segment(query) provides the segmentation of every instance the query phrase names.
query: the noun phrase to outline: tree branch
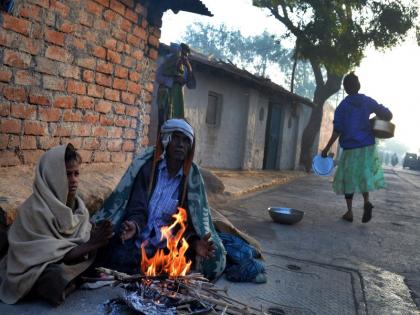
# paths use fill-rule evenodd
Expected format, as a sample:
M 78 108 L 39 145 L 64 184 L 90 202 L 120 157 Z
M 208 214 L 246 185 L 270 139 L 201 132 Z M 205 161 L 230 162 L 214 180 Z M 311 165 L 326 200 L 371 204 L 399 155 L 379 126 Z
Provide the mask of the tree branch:
M 311 59 L 308 61 L 310 61 L 313 71 L 314 74 L 317 87 L 319 86 L 320 87 L 324 85 L 324 82 L 321 70 L 319 63 L 315 62 L 315 61 Z

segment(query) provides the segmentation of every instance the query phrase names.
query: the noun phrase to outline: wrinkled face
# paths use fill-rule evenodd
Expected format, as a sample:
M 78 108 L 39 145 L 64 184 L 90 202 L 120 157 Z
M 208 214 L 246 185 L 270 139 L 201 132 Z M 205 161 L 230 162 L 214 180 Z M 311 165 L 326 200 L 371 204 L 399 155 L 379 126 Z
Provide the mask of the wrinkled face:
M 176 131 L 172 134 L 171 141 L 170 143 L 169 143 L 167 148 L 168 158 L 173 159 L 179 161 L 184 161 L 188 154 L 192 144 L 189 138 L 181 132 Z
M 73 160 L 68 163 L 66 163 L 66 169 L 67 177 L 68 181 L 69 195 L 75 195 L 77 190 L 79 181 L 80 165 L 77 161 Z

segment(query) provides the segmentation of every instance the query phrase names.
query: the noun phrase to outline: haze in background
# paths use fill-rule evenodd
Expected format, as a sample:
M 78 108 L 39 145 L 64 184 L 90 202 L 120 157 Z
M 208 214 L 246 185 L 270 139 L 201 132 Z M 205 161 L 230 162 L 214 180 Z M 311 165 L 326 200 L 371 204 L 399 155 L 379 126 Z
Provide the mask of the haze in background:
M 394 115 L 393 121 L 396 125 L 395 140 L 405 144 L 416 154 L 420 148 L 420 48 L 417 44 L 413 32 L 401 46 L 383 52 L 379 52 L 372 49 L 367 49 L 365 57 L 356 72 L 361 82 L 361 93 L 371 96 L 379 102 L 390 108 Z M 207 17 L 189 13 L 181 12 L 175 15 L 170 11 L 164 14 L 161 41 L 168 44 L 172 42 L 179 42 L 188 25 L 198 21 L 205 23 L 219 24 L 224 23 L 232 28 L 238 29 L 245 35 L 254 35 L 259 34 L 266 30 L 271 33 L 280 35 L 284 33 L 286 29 L 279 22 L 262 10 L 252 6 L 252 0 L 201 0 L 215 16 Z M 270 78 L 275 82 L 288 88 L 281 73 L 272 73 L 268 72 Z M 335 96 L 330 98 L 330 102 L 335 105 L 336 101 Z M 294 47 L 292 42 L 288 48 Z

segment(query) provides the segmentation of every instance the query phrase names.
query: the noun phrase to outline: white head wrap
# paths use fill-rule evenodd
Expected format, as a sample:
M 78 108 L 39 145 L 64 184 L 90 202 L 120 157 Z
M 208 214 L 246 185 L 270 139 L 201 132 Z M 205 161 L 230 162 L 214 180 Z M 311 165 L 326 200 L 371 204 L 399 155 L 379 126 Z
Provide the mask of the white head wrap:
M 161 139 L 164 151 L 166 151 L 167 146 L 171 140 L 171 136 L 173 132 L 177 131 L 182 133 L 190 139 L 191 144 L 193 143 L 194 139 L 194 132 L 192 127 L 185 120 L 181 119 L 168 119 L 162 126 L 160 131 L 161 133 Z

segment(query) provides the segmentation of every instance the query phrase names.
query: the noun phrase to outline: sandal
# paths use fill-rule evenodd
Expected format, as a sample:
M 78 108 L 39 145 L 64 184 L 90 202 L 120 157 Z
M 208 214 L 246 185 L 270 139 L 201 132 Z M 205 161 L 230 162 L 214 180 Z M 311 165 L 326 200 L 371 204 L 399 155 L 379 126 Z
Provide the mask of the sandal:
M 347 221 L 349 222 L 353 222 L 353 213 L 351 211 L 347 211 L 342 217 L 342 219 Z
M 366 202 L 364 205 L 364 211 L 362 219 L 362 223 L 366 223 L 370 221 L 372 217 L 372 210 L 374 207 L 370 202 Z

